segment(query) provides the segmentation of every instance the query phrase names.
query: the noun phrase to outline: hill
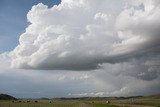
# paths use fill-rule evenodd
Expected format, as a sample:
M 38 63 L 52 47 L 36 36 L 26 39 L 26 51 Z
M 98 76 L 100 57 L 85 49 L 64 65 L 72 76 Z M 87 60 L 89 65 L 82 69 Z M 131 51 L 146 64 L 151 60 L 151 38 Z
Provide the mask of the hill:
M 0 94 L 0 100 L 16 100 L 16 98 L 12 96 L 5 94 Z

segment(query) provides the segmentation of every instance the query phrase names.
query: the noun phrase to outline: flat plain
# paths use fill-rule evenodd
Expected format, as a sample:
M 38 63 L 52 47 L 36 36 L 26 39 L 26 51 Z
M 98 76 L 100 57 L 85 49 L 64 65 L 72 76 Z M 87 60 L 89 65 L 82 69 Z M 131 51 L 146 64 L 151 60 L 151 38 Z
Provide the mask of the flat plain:
M 41 100 L 22 100 L 12 101 L 14 100 L 0 100 L 0 107 L 160 107 L 160 97 L 158 96 L 148 96 L 150 97 L 145 97 L 127 98 L 108 98 L 109 100 L 106 100 L 106 98 L 99 98 L 81 99 L 65 99 Z M 109 103 L 107 102 L 109 101 Z

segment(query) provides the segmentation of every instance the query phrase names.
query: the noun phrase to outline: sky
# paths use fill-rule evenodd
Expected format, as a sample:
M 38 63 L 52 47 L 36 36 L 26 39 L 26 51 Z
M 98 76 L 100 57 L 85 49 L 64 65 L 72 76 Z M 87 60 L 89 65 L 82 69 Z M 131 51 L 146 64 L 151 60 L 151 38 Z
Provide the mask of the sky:
M 159 0 L 100 0 L 64 0 L 60 1 L 56 0 L 19 0 L 19 2 L 15 2 L 14 0 L 1 0 L 0 3 L 0 79 L 0 93 L 4 93 L 12 95 L 19 98 L 32 98 L 47 97 L 51 98 L 58 97 L 76 97 L 97 96 L 101 97 L 108 96 L 125 96 L 148 95 L 156 94 L 160 93 L 160 20 L 160 4 Z
M 0 53 L 5 52 L 3 51 L 8 51 L 13 50 L 18 44 L 18 40 L 21 33 L 25 32 L 25 29 L 28 25 L 27 19 L 26 15 L 28 12 L 32 7 L 32 6 L 42 2 L 43 3 L 50 7 L 54 5 L 58 4 L 62 1 L 58 0 L 24 0 L 16 0 L 16 3 L 15 0 L 1 0 L 0 3 L 0 24 L 1 22 L 0 31 Z

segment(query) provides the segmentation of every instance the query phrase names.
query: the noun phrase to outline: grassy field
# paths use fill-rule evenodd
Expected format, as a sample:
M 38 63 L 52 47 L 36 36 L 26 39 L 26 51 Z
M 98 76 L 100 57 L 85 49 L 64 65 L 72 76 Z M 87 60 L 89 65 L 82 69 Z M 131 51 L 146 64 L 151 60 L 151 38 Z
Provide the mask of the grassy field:
M 135 98 L 129 99 L 117 100 L 113 100 L 112 103 L 115 104 L 123 104 L 126 105 L 124 104 L 129 105 L 143 105 L 156 107 L 160 107 L 160 98 L 152 98 L 145 97 L 141 98 Z
M 17 101 L 14 102 L 10 101 L 4 101 L 0 100 L 0 107 L 134 107 L 132 106 L 134 105 L 138 105 L 140 106 L 133 106 L 135 107 L 145 107 L 147 104 L 147 106 L 156 107 L 160 107 L 160 98 L 154 97 L 141 97 L 139 98 L 122 99 L 114 99 L 110 100 L 110 104 L 106 104 L 106 100 L 101 100 L 103 99 L 97 100 L 92 100 L 94 99 L 86 100 L 52 100 L 54 101 L 49 100 L 38 100 L 38 102 L 36 102 L 33 100 L 29 102 L 26 101 L 28 100 L 21 100 L 21 102 Z M 49 102 L 51 101 L 51 103 Z
M 32 101 L 30 102 L 23 101 L 21 102 L 3 101 L 0 101 L 0 107 L 119 107 L 117 106 L 111 105 L 102 103 L 98 102 L 100 103 L 92 103 L 89 101 L 74 101 L 76 100 L 72 101 L 71 100 L 67 101 L 52 101 L 52 103 L 49 102 L 51 101 L 47 101 L 48 100 L 44 101 L 38 101 L 37 103 Z

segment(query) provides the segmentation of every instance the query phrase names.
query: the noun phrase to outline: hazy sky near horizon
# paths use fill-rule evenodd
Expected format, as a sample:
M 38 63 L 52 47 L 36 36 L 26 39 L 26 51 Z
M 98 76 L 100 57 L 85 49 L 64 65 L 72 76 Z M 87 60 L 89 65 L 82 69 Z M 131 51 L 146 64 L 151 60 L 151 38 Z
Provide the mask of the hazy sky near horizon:
M 120 96 L 143 95 L 147 95 L 160 93 L 160 20 L 160 4 L 159 0 L 96 0 L 28 0 L 19 0 L 16 2 L 13 0 L 1 0 L 0 3 L 0 79 L 0 93 L 5 93 L 13 95 L 16 97 L 51 97 L 74 97 L 97 96 Z

